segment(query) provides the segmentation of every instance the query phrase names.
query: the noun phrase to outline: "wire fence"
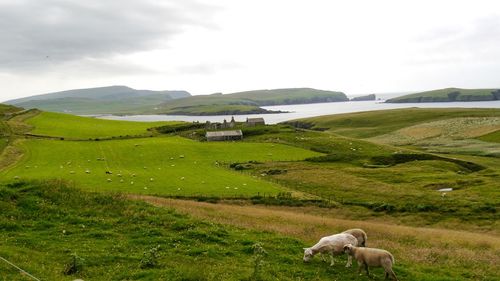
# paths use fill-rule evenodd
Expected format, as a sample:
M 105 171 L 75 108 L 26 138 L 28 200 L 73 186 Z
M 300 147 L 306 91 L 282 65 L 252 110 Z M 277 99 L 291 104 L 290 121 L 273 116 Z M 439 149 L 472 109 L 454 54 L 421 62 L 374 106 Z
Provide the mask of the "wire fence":
M 24 270 L 13 263 L 4 258 L 0 256 L 0 260 L 1 260 L 15 268 L 22 274 L 23 274 L 33 279 L 34 280 L 41 281 L 41 280 Z

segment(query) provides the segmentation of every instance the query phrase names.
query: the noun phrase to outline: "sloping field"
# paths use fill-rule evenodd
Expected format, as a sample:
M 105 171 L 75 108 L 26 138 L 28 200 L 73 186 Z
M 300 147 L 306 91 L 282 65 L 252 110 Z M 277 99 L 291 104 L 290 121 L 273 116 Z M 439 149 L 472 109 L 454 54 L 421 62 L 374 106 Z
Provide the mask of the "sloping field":
M 394 254 L 396 261 L 396 273 L 403 280 L 498 280 L 500 273 L 495 269 L 500 260 L 500 239 L 496 236 L 459 231 L 400 226 L 374 222 L 335 219 L 335 208 L 322 215 L 314 215 L 308 214 L 302 209 L 278 208 L 267 208 L 251 206 L 241 206 L 206 203 L 150 197 L 134 196 L 137 200 L 143 200 L 157 206 L 172 208 L 200 219 L 251 229 L 270 231 L 301 239 L 312 245 L 321 237 L 342 231 L 346 229 L 358 227 L 364 229 L 368 235 L 367 247 L 377 247 L 389 250 Z M 341 280 L 349 280 L 342 276 L 336 276 Z M 364 281 L 366 277 L 357 277 Z M 376 280 L 383 280 L 380 275 Z
M 401 109 L 352 113 L 324 116 L 302 119 L 286 122 L 292 124 L 297 122 L 314 129 L 324 129 L 346 136 L 358 138 L 369 138 L 381 135 L 407 127 L 416 125 L 422 123 L 461 117 L 500 117 L 500 109 L 464 109 L 460 108 L 432 109 L 409 108 L 407 109 Z
M 24 121 L 28 124 L 34 127 L 32 134 L 55 137 L 61 137 L 75 139 L 104 138 L 123 136 L 147 135 L 152 134 L 146 130 L 149 128 L 180 122 L 134 122 L 126 121 L 106 120 L 93 118 L 83 117 L 60 113 L 46 112 L 41 113 Z
M 500 130 L 493 132 L 489 134 L 482 136 L 477 139 L 479 139 L 483 141 L 491 142 L 500 143 Z
M 457 140 L 474 138 L 491 133 L 500 129 L 500 117 L 465 117 L 461 118 L 454 118 L 420 124 L 408 127 L 383 135 L 372 138 L 370 140 L 396 145 L 404 145 L 413 144 L 426 139 L 437 138 L 445 140 Z
M 223 168 L 222 163 L 242 161 L 265 161 L 298 160 L 322 154 L 298 148 L 284 145 L 236 142 L 232 143 L 202 143 L 179 137 L 158 137 L 138 139 L 100 141 L 25 140 L 22 145 L 25 155 L 14 167 L 0 173 L 1 180 L 24 179 L 41 179 L 60 178 L 74 181 L 77 185 L 87 189 L 105 191 L 118 191 L 151 194 L 182 195 L 213 195 L 220 196 L 270 194 L 278 193 L 280 188 L 274 184 Z
M 494 156 L 500 156 L 500 145 L 495 143 L 481 141 L 480 136 L 487 135 L 500 129 L 500 117 L 464 117 L 460 118 L 456 118 L 424 123 L 408 127 L 386 134 L 370 138 L 369 140 L 381 143 L 393 145 L 412 145 L 422 147 L 435 152 L 452 152 Z
M 157 208 L 141 202 L 132 202 L 118 195 L 90 193 L 66 187 L 57 182 L 41 183 L 21 183 L 5 186 L 0 185 L 0 255 L 41 280 L 66 281 L 79 279 L 97 281 L 122 280 L 174 281 L 243 280 L 332 280 L 332 276 L 338 276 L 345 280 L 358 280 L 353 268 L 345 268 L 340 262 L 333 269 L 324 263 L 308 264 L 302 263 L 302 247 L 306 246 L 302 241 L 283 235 L 216 224 L 187 216 L 170 209 Z M 18 281 L 33 280 L 21 274 L 15 268 L 0 260 L 0 281 Z M 255 276 L 255 256 L 253 247 L 258 242 L 266 252 Z

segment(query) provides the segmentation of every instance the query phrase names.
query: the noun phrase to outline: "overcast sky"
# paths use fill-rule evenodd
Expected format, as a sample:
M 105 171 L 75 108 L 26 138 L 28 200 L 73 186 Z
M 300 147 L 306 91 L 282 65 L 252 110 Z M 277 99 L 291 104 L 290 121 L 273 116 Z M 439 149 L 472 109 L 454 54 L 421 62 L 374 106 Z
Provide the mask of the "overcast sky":
M 212 1 L 180 0 L 15 0 L 0 0 L 0 101 L 43 93 L 70 89 L 114 85 L 125 85 L 140 89 L 169 90 L 186 90 L 194 94 L 227 93 L 244 90 L 291 87 L 310 87 L 329 90 L 340 90 L 349 95 L 371 93 L 413 91 L 447 87 L 484 88 L 500 87 L 500 1 L 475 0 L 471 1 L 445 0 L 422 1 L 380 0 L 353 1 L 313 0 L 216 0 Z

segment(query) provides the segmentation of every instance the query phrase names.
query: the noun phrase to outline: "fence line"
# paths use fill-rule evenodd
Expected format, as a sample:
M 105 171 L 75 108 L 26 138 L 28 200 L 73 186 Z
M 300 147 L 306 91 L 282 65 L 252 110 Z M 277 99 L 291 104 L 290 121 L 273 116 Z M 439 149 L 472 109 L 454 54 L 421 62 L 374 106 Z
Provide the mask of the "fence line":
M 41 281 L 41 280 L 35 277 L 26 271 L 17 266 L 11 262 L 0 256 L 1 261 L 2 260 L 8 264 L 12 266 L 18 270 L 22 273 L 25 274 L 35 280 L 40 281 Z

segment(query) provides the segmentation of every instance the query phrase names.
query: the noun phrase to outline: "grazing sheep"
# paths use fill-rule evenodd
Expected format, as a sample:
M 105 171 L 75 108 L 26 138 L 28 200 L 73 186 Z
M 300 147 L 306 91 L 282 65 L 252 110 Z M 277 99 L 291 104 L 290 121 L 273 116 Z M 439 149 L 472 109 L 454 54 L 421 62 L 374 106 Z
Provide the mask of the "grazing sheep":
M 110 171 L 105 171 L 105 174 L 112 174 L 112 172 Z
M 357 229 L 349 229 L 345 231 L 341 232 L 343 233 L 347 233 L 353 235 L 358 241 L 358 246 L 362 247 L 366 247 L 367 236 L 365 232 L 361 229 L 355 228 Z
M 357 260 L 358 264 L 358 273 L 360 273 L 363 266 L 368 276 L 370 276 L 368 267 L 371 266 L 379 267 L 383 267 L 385 271 L 385 276 L 386 280 L 390 275 L 394 280 L 398 281 L 397 277 L 392 269 L 394 263 L 394 258 L 392 254 L 385 250 L 373 248 L 366 248 L 358 247 L 348 244 L 343 247 L 344 248 L 344 252 L 353 257 Z
M 344 251 L 343 247 L 347 244 L 357 245 L 358 240 L 352 235 L 347 233 L 341 233 L 321 238 L 313 247 L 308 248 L 304 248 L 304 256 L 303 258 L 304 262 L 309 262 L 313 257 L 315 255 L 319 253 L 329 253 L 331 256 L 331 261 L 330 266 L 334 266 L 334 261 L 333 256 L 342 254 Z M 348 256 L 346 267 L 350 267 L 352 264 L 352 257 Z

